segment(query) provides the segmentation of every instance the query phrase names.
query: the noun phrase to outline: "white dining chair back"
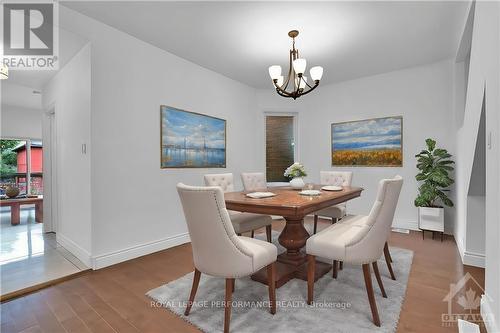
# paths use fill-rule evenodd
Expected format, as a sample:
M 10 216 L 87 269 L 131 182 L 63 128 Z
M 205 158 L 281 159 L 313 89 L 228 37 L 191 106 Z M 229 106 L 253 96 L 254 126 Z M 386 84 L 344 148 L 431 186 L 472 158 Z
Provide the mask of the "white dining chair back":
M 353 173 L 349 171 L 320 171 L 320 183 L 323 185 L 346 186 L 351 186 L 352 179 Z
M 206 186 L 218 186 L 222 188 L 223 192 L 232 192 L 235 190 L 234 185 L 234 178 L 232 173 L 224 173 L 222 174 L 210 174 L 204 175 L 204 181 Z
M 357 251 L 362 251 L 365 258 L 367 253 L 374 254 L 365 259 L 366 262 L 371 262 L 379 259 L 383 252 L 384 246 L 390 234 L 394 216 L 399 197 L 403 183 L 403 178 L 399 175 L 392 179 L 382 179 L 379 183 L 376 199 L 367 218 L 365 223 L 367 228 L 363 241 L 359 243 L 359 249 L 356 249 L 356 245 L 352 245 L 353 255 Z M 371 249 L 366 249 L 367 246 Z
M 392 179 L 386 179 L 380 180 L 376 199 L 368 216 L 356 215 L 348 216 L 339 224 L 333 225 L 310 237 L 307 242 L 308 253 L 315 253 L 317 249 L 328 258 L 328 252 L 335 256 L 337 260 L 360 264 L 369 263 L 377 261 L 383 253 L 384 246 L 390 233 L 394 215 L 403 182 L 403 180 L 399 175 Z M 327 250 L 332 245 L 326 243 L 323 245 L 322 240 L 332 239 L 343 238 L 343 245 L 340 252 Z
M 256 172 L 254 173 L 242 173 L 241 176 L 242 181 L 244 188 L 245 191 L 249 191 L 264 190 L 267 188 L 267 184 L 266 179 L 264 173 L 260 173 Z
M 203 272 L 214 276 L 227 277 L 243 276 L 253 270 L 252 264 L 252 254 L 240 240 L 236 234 L 225 206 L 224 196 L 220 187 L 198 187 L 178 184 L 177 189 L 183 208 L 191 241 L 195 267 Z

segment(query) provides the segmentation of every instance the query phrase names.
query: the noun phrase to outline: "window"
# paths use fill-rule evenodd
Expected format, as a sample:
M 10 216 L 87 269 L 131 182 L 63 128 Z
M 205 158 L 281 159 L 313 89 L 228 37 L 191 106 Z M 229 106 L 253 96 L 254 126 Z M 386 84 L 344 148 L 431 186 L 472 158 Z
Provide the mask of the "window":
M 20 191 L 20 195 L 43 195 L 43 149 L 41 141 L 31 140 L 1 139 L 0 189 L 3 195 L 6 187 L 10 185 L 18 187 Z
M 289 180 L 283 175 L 286 168 L 294 163 L 295 154 L 294 133 L 294 116 L 276 116 L 266 116 L 266 174 L 268 182 L 284 182 Z

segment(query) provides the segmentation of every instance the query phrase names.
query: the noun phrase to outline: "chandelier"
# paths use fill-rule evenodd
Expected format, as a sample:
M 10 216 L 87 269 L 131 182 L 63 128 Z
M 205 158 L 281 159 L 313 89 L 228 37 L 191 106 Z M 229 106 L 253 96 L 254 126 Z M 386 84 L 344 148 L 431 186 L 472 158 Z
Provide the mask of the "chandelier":
M 306 59 L 299 57 L 299 53 L 297 49 L 295 49 L 295 39 L 300 32 L 296 30 L 292 30 L 287 35 L 292 38 L 292 48 L 289 53 L 289 70 L 286 79 L 282 74 L 281 66 L 275 65 L 269 67 L 269 74 L 276 89 L 276 92 L 281 96 L 295 99 L 312 91 L 318 86 L 323 74 L 323 68 L 320 66 L 311 67 L 310 72 L 311 84 L 308 83 L 308 77 L 304 76 L 306 65 Z

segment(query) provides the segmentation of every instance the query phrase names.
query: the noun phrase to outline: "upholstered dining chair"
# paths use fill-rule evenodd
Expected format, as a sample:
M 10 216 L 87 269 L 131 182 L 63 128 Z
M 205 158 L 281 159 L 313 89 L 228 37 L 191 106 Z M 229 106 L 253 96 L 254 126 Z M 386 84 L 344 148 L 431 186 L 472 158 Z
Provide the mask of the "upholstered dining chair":
M 267 187 L 266 177 L 265 177 L 264 173 L 252 172 L 254 173 L 241 173 L 241 177 L 245 192 L 246 191 L 250 191 L 265 190 Z
M 362 265 L 363 273 L 374 324 L 380 327 L 380 321 L 371 279 L 370 263 L 372 266 L 383 297 L 387 297 L 378 268 L 377 261 L 383 253 L 386 242 L 389 235 L 403 180 L 399 175 L 392 179 L 384 179 L 379 182 L 377 197 L 368 216 L 354 216 L 347 218 L 341 223 L 337 223 L 312 236 L 307 240 L 306 247 L 308 262 L 308 292 L 307 301 L 310 305 L 313 299 L 315 266 L 315 260 L 317 256 L 333 260 L 333 277 L 336 278 L 336 267 L 337 261 L 349 262 Z
M 351 186 L 353 173 L 347 171 L 343 172 L 337 171 L 320 171 L 320 181 L 321 185 Z M 333 224 L 346 215 L 346 203 L 341 203 L 323 209 L 314 213 L 314 226 L 313 231 L 314 235 L 317 231 L 318 216 L 323 216 L 330 217 Z
M 199 187 L 189 186 L 179 183 L 177 189 L 182 205 L 187 224 L 192 246 L 193 258 L 195 268 L 193 282 L 187 306 L 184 315 L 189 315 L 199 284 L 201 273 L 216 277 L 225 278 L 225 308 L 224 333 L 229 332 L 232 296 L 235 279 L 248 276 L 267 266 L 268 283 L 271 315 L 276 313 L 275 281 L 277 250 L 276 246 L 267 242 L 247 237 L 237 236 L 232 225 L 230 216 L 225 206 L 224 197 L 221 187 Z
M 268 242 L 272 242 L 272 220 L 271 216 L 267 215 L 229 211 L 231 217 L 231 221 L 236 232 L 240 237 L 242 233 L 251 232 L 251 237 L 254 238 L 254 231 L 263 227 L 266 227 L 266 235 Z M 204 175 L 204 181 L 206 186 L 218 186 L 225 192 L 234 192 L 234 178 L 232 173 L 226 173 L 224 174 L 210 174 Z

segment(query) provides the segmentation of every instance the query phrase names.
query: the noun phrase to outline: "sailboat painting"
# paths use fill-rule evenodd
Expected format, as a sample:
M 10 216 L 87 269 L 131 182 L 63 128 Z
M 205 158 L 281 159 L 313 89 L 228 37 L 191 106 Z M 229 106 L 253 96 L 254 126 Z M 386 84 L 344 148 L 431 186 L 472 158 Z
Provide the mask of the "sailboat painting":
M 213 117 L 197 113 L 186 111 L 167 106 L 160 106 L 161 124 L 161 168 L 226 168 L 226 120 Z

